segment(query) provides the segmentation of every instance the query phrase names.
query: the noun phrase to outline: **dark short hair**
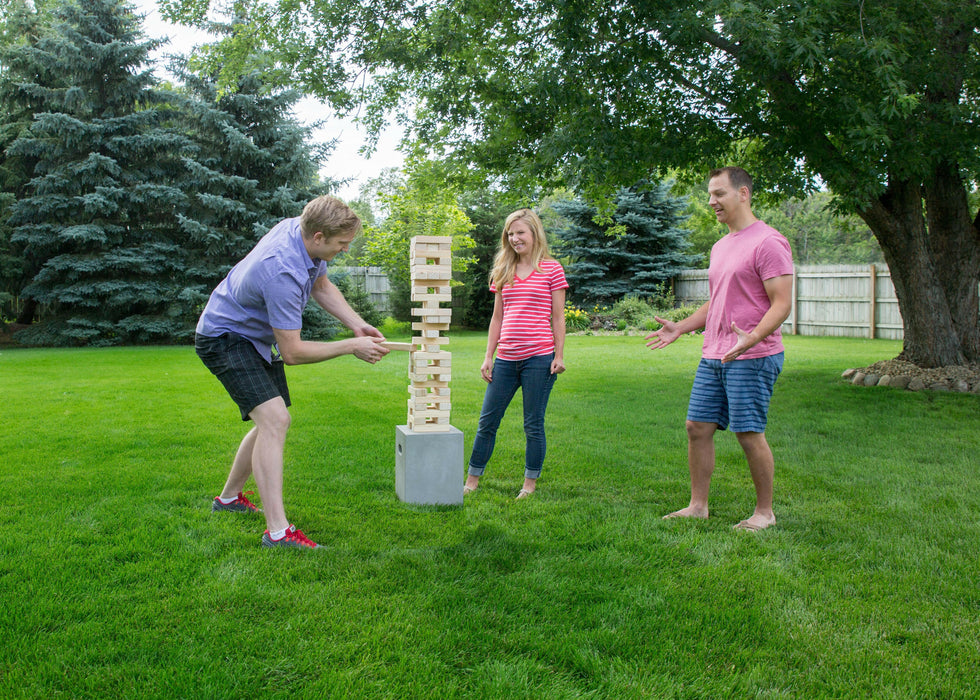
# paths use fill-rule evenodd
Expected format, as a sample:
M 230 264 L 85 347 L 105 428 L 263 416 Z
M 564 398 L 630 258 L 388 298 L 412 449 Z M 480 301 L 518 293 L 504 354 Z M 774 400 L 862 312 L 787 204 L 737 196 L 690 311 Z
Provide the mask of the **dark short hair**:
M 727 175 L 731 184 L 736 190 L 746 186 L 751 196 L 753 186 L 752 179 L 748 172 L 742 168 L 737 166 L 725 166 L 725 167 L 714 169 L 708 174 L 710 179 L 723 175 Z
M 310 238 L 318 231 L 323 233 L 327 238 L 361 230 L 361 220 L 351 208 L 339 199 L 328 195 L 323 195 L 309 202 L 305 207 L 300 218 L 301 231 L 305 238 Z

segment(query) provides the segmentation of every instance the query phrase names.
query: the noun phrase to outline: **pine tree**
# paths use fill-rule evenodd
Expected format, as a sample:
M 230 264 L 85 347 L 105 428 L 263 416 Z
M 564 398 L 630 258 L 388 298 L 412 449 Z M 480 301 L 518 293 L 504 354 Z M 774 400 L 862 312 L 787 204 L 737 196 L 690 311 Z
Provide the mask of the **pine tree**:
M 329 153 L 331 145 L 310 145 L 313 126 L 302 126 L 291 114 L 301 96 L 295 91 L 267 89 L 257 74 L 241 77 L 234 91 L 219 92 L 213 76 L 200 76 L 189 70 L 186 59 L 176 59 L 170 69 L 183 84 L 182 125 L 193 143 L 192 153 L 183 160 L 188 171 L 180 186 L 187 194 L 186 206 L 177 216 L 194 258 L 194 274 L 188 274 L 182 297 L 195 313 L 230 267 L 243 257 L 268 230 L 284 218 L 298 216 L 309 200 L 334 187 L 334 182 L 320 182 L 317 173 L 319 164 Z
M 25 194 L 34 166 L 34 159 L 8 155 L 7 149 L 32 123 L 37 102 L 31 88 L 39 79 L 53 83 L 58 80 L 64 81 L 64 76 L 53 75 L 33 50 L 38 38 L 41 15 L 24 0 L 13 0 L 6 6 L 7 12 L 0 20 L 0 309 L 4 318 L 10 318 L 13 310 L 8 304 L 37 271 L 37 265 L 28 260 L 11 240 L 13 231 L 9 223 L 10 209 L 15 201 Z M 15 319 L 20 323 L 31 323 L 37 307 L 35 300 L 23 299 L 21 314 Z
M 684 252 L 689 246 L 687 239 L 689 232 L 680 227 L 686 200 L 671 196 L 668 185 L 661 183 L 642 183 L 633 187 L 620 189 L 615 196 L 615 210 L 611 217 L 618 231 L 612 234 L 596 222 L 597 208 L 580 199 L 567 200 L 556 203 L 553 208 L 565 219 L 565 225 L 555 232 L 558 241 L 555 247 L 556 255 L 568 259 L 565 270 L 570 287 L 570 298 L 584 305 L 600 304 L 609 305 L 626 296 L 651 297 L 662 292 L 663 284 L 681 271 L 695 265 L 699 257 Z
M 34 47 L 35 59 L 48 69 L 26 88 L 35 101 L 33 123 L 7 148 L 7 154 L 35 161 L 27 193 L 12 206 L 13 241 L 22 246 L 27 257 L 38 262 L 38 271 L 21 294 L 52 306 L 52 317 L 40 326 L 21 332 L 21 339 L 34 344 L 89 345 L 171 341 L 187 336 L 179 298 L 186 258 L 184 242 L 177 236 L 176 214 L 184 204 L 184 194 L 172 184 L 182 178 L 187 141 L 167 123 L 174 115 L 146 65 L 155 42 L 145 41 L 131 6 L 120 0 L 87 0 L 84 5 L 67 2 L 53 7 L 53 23 L 42 32 Z

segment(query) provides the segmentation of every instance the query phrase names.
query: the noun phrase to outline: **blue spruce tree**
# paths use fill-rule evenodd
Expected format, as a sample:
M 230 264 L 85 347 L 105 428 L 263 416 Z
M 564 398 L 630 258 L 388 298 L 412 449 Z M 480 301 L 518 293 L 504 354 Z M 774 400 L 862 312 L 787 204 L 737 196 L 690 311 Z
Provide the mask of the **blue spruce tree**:
M 21 295 L 49 305 L 51 311 L 45 322 L 18 334 L 28 343 L 54 345 L 111 345 L 123 343 L 171 342 L 186 333 L 179 296 L 188 253 L 175 225 L 176 212 L 184 205 L 184 194 L 173 183 L 180 181 L 189 141 L 169 124 L 174 115 L 146 65 L 155 42 L 145 41 L 131 6 L 119 0 L 88 0 L 84 3 L 64 3 L 53 6 L 51 24 L 43 29 L 34 47 L 35 59 L 48 69 L 26 89 L 34 98 L 32 125 L 8 147 L 7 154 L 34 162 L 32 177 L 24 195 L 11 208 L 12 239 L 38 269 Z
M 570 288 L 570 298 L 583 305 L 610 305 L 626 296 L 651 297 L 662 293 L 664 283 L 680 272 L 695 265 L 700 256 L 685 253 L 690 244 L 687 239 L 689 232 L 681 228 L 686 200 L 669 195 L 669 185 L 662 183 L 641 183 L 633 187 L 620 189 L 615 196 L 615 208 L 611 220 L 621 231 L 614 235 L 596 222 L 597 208 L 580 199 L 567 200 L 556 203 L 553 209 L 565 219 L 565 225 L 556 231 L 555 255 L 566 260 L 565 269 Z

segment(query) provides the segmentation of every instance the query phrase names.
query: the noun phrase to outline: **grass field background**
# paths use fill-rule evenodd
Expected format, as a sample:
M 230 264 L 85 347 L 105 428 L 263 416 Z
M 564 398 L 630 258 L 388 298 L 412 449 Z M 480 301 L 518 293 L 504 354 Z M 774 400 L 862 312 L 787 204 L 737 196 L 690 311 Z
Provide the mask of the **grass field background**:
M 787 337 L 787 360 L 774 397 L 768 435 L 776 457 L 776 527 L 761 533 L 735 533 L 730 526 L 750 513 L 754 500 L 749 473 L 733 435 L 719 434 L 711 518 L 703 523 L 660 519 L 689 499 L 684 415 L 700 341 L 690 336 L 655 354 L 638 337 L 571 337 L 548 413 L 549 454 L 534 498 L 514 501 L 522 482 L 523 448 L 519 398 L 507 414 L 486 476 L 462 509 L 403 505 L 394 494 L 395 426 L 406 422 L 407 355 L 395 353 L 373 367 L 349 357 L 288 370 L 294 415 L 286 450 L 285 502 L 290 519 L 324 547 L 317 553 L 261 549 L 262 517 L 209 513 L 245 427 L 223 390 L 188 347 L 0 351 L 0 698 L 96 697 L 467 698 L 974 698 L 980 696 L 980 396 L 853 387 L 839 378 L 841 370 L 896 356 L 897 342 Z M 453 334 L 453 424 L 463 431 L 468 455 L 484 390 L 479 375 L 485 334 Z

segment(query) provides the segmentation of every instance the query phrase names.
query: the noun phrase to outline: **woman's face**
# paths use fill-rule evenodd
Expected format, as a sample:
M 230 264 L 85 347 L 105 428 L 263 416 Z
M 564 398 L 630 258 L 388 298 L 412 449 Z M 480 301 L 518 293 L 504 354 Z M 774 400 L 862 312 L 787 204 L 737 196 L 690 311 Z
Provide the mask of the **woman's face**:
M 533 245 L 534 235 L 529 225 L 524 221 L 520 219 L 516 219 L 511 224 L 508 230 L 508 242 L 518 256 L 530 255 Z

